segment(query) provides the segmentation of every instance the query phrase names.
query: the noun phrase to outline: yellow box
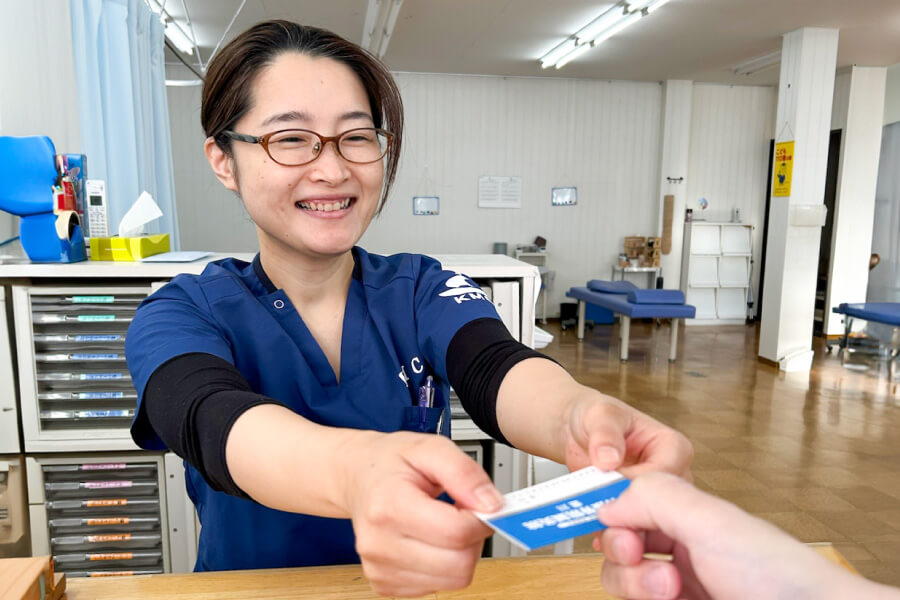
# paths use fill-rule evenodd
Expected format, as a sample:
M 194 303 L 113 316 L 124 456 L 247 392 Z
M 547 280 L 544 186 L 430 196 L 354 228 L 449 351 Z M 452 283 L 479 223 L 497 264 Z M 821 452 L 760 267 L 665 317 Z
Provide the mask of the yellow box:
M 90 237 L 90 259 L 100 261 L 132 261 L 170 251 L 170 241 L 169 234 L 154 234 L 134 237 Z

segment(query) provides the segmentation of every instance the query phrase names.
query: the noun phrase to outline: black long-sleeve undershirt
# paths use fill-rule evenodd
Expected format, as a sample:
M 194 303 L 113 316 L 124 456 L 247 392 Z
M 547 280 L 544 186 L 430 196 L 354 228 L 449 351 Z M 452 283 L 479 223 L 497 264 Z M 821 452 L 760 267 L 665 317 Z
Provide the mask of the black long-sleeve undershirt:
M 257 405 L 283 403 L 254 392 L 239 371 L 225 360 L 211 354 L 191 353 L 178 356 L 161 365 L 151 376 L 145 389 L 141 406 L 142 415 L 167 446 L 199 471 L 213 489 L 244 498 L 248 497 L 233 481 L 226 464 L 226 442 L 232 426 L 241 414 Z M 500 320 L 484 317 L 465 324 L 454 336 L 447 351 L 447 367 L 448 379 L 474 423 L 497 441 L 509 444 L 499 427 L 496 411 L 497 393 L 507 372 L 521 360 L 534 357 L 548 358 L 514 340 Z

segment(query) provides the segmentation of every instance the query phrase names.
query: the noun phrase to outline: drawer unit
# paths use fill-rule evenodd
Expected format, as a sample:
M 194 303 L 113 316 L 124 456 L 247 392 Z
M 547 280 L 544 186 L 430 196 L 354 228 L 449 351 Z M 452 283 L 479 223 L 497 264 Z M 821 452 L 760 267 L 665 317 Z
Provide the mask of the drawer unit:
M 28 458 L 28 486 L 34 553 L 51 553 L 57 570 L 73 576 L 103 576 L 165 572 L 169 570 L 169 560 L 163 460 L 161 456 L 148 454 L 125 457 L 53 458 Z
M 24 440 L 26 452 L 78 450 L 125 450 L 136 449 L 127 431 L 135 410 L 137 397 L 125 361 L 124 346 L 127 329 L 139 304 L 150 292 L 149 286 L 88 288 L 60 288 L 15 286 L 13 290 Z

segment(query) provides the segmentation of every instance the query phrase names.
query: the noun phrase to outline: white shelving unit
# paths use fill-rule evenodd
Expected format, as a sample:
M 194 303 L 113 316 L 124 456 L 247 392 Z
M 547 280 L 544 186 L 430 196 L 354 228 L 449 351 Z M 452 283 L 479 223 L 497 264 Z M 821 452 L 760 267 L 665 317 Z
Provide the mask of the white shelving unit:
M 537 265 L 541 279 L 541 287 L 538 294 L 541 305 L 541 314 L 540 318 L 542 323 L 546 324 L 547 311 L 546 307 L 547 297 L 547 293 L 550 282 L 550 274 L 547 267 L 547 252 L 524 252 L 517 249 L 515 252 L 515 259 L 530 264 Z
M 747 313 L 747 299 L 750 287 L 752 264 L 752 226 L 748 224 L 693 221 L 685 223 L 684 244 L 682 263 L 681 284 L 688 304 L 696 306 L 696 318 L 684 321 L 688 325 L 744 324 Z

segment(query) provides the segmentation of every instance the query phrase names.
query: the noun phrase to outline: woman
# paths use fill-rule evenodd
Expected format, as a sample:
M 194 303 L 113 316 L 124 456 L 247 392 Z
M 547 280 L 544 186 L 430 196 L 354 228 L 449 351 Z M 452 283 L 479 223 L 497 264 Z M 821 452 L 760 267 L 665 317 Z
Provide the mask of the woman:
M 202 123 L 208 137 L 204 149 L 217 178 L 240 197 L 257 228 L 260 250 L 252 264 L 230 259 L 209 265 L 201 276 L 179 276 L 143 303 L 127 336 L 127 357 L 141 401 L 131 434 L 144 449 L 170 448 L 186 459 L 188 488 L 202 522 L 197 570 L 214 570 L 360 562 L 378 593 L 412 595 L 467 586 L 488 530 L 466 509 L 493 510 L 503 501 L 485 473 L 449 441 L 448 388 L 453 384 L 472 419 L 495 439 L 578 468 L 592 463 L 606 470 L 622 466 L 685 473 L 693 451 L 684 437 L 614 399 L 577 384 L 560 366 L 512 340 L 491 304 L 471 281 L 420 255 L 376 256 L 355 246 L 383 204 L 397 169 L 402 133 L 402 102 L 388 70 L 361 48 L 329 32 L 284 21 L 257 24 L 231 42 L 210 61 L 203 92 Z M 420 393 L 427 397 L 433 381 L 435 408 L 417 407 Z M 454 505 L 435 499 L 444 491 L 456 501 Z

